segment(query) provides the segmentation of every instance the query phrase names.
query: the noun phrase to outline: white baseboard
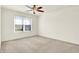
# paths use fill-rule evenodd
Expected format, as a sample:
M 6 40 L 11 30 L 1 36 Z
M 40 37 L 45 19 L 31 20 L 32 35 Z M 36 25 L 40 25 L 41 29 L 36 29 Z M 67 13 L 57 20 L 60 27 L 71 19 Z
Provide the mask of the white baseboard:
M 39 35 L 33 35 L 31 36 L 25 37 L 13 39 L 9 40 L 1 41 L 2 42 L 10 41 L 22 39 L 27 38 L 29 38 L 34 37 Z
M 20 39 L 29 38 L 39 36 L 41 37 L 50 39 L 63 42 L 68 44 L 77 45 L 79 46 L 79 44 L 78 44 L 71 42 L 61 40 L 48 37 L 41 35 L 31 35 L 33 36 L 24 37 L 11 40 L 5 40 L 8 41 L 19 40 Z M 1 41 L 4 42 L 6 41 Z
M 41 37 L 50 39 L 63 42 L 69 44 L 75 45 L 79 46 L 79 44 L 75 43 L 62 40 L 52 38 L 45 36 L 41 35 L 37 35 Z

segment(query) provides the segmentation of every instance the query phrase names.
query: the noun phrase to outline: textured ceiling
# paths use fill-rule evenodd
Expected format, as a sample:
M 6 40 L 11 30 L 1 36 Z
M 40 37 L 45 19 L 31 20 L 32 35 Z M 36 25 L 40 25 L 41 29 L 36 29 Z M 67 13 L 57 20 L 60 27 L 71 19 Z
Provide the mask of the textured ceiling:
M 30 9 L 23 5 L 3 5 L 2 7 L 14 10 L 22 12 L 28 13 L 32 14 L 32 12 L 26 10 L 30 10 Z M 43 10 L 45 10 L 45 12 L 49 12 L 54 11 L 65 7 L 67 6 L 61 5 L 39 5 L 43 7 Z M 39 13 L 38 12 L 38 14 L 39 14 Z

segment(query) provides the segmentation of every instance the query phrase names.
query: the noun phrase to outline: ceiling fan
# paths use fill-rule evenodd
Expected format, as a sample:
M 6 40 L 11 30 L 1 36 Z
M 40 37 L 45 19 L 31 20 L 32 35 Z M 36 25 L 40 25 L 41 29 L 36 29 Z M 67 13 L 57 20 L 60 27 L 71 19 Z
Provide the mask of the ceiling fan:
M 33 7 L 26 5 L 24 6 L 29 7 L 27 8 L 32 9 L 27 11 L 32 11 L 34 15 L 35 14 L 37 13 L 35 12 L 44 12 L 42 9 L 43 7 L 36 5 L 31 6 Z

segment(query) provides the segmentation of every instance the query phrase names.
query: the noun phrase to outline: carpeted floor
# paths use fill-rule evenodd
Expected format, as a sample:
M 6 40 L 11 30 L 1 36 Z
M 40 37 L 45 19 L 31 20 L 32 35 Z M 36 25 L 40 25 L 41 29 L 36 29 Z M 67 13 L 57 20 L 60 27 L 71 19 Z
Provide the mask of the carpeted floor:
M 36 36 L 28 38 L 14 40 L 10 41 L 2 42 L 2 47 L 1 52 L 4 53 L 76 53 L 77 52 L 78 54 L 79 50 L 79 46 L 78 45 L 70 44 L 66 42 L 63 42 L 58 40 L 50 39 L 39 36 Z

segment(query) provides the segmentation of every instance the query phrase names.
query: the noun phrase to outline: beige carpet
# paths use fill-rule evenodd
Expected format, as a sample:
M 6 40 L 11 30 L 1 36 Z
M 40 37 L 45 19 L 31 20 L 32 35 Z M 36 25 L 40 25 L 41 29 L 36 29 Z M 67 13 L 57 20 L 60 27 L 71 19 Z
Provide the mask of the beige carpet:
M 27 52 L 32 53 L 65 53 L 72 52 L 70 53 L 77 52 L 78 54 L 79 50 L 79 46 L 77 45 L 71 44 L 64 42 L 52 39 L 50 39 L 38 36 L 34 36 L 34 37 L 27 38 L 15 40 L 4 42 L 2 42 L 2 51 L 0 52 L 7 53 L 29 53 Z

